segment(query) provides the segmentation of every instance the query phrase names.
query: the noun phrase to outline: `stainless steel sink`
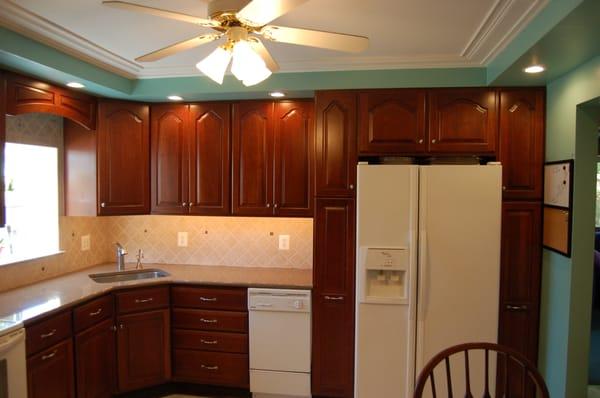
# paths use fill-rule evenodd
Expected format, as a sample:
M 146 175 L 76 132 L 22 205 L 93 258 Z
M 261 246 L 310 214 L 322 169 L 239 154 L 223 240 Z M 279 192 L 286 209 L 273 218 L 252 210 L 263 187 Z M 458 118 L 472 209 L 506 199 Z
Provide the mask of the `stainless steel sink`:
M 150 279 L 154 279 L 163 277 L 170 276 L 170 274 L 163 270 L 159 269 L 144 269 L 142 270 L 137 270 L 113 272 L 90 274 L 89 277 L 93 280 L 98 283 L 111 283 L 128 281 L 137 280 Z

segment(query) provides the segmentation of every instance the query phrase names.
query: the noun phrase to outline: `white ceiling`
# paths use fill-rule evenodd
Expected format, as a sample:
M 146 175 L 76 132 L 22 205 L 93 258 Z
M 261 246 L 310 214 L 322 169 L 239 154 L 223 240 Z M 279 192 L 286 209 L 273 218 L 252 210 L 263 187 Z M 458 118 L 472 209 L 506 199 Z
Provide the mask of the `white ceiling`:
M 281 66 L 281 72 L 446 67 L 484 66 L 547 4 L 548 0 L 311 0 L 273 22 L 275 24 L 368 36 L 371 42 L 368 50 L 358 55 L 279 43 L 267 42 L 267 46 Z M 0 24 L 121 75 L 141 78 L 198 75 L 194 65 L 216 47 L 220 42 L 211 43 L 167 58 L 157 62 L 143 64 L 135 62 L 134 58 L 154 50 L 211 30 L 186 23 L 103 6 L 99 0 L 0 0 Z M 139 4 L 206 17 L 207 0 L 127 0 Z

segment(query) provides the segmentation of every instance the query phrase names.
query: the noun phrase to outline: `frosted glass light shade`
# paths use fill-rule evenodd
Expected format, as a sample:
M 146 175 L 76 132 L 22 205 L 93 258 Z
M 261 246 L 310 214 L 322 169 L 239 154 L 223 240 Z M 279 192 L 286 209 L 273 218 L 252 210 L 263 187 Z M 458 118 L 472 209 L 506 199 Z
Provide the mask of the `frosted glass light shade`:
M 232 56 L 231 52 L 220 47 L 219 47 L 196 65 L 199 70 L 211 79 L 219 84 L 223 84 L 223 78 Z
M 255 85 L 263 81 L 269 77 L 272 73 L 263 63 L 263 67 L 257 67 L 249 72 L 243 81 L 242 81 L 245 86 L 250 86 Z
M 247 86 L 256 84 L 262 81 L 271 75 L 262 58 L 254 51 L 248 42 L 243 40 L 236 43 L 233 49 L 233 60 L 231 70 L 235 77 L 243 82 Z

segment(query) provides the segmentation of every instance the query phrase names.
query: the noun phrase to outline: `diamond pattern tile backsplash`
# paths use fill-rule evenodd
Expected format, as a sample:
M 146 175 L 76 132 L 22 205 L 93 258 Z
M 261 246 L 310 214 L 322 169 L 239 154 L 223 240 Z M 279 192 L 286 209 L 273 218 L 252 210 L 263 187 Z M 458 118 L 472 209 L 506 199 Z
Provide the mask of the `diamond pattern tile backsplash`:
M 96 264 L 115 261 L 114 243 L 118 241 L 129 251 L 125 262 L 134 262 L 138 248 L 143 250 L 145 263 L 162 263 L 261 267 L 312 268 L 313 219 L 280 218 L 218 217 L 171 216 L 146 215 L 142 216 L 98 217 L 60 217 L 60 238 L 62 254 L 0 267 L 0 291 L 7 290 L 82 269 Z M 278 238 L 280 234 L 290 235 L 290 250 L 278 250 Z M 188 232 L 188 247 L 177 247 L 177 232 Z M 80 251 L 81 237 L 88 234 L 91 238 L 91 250 Z

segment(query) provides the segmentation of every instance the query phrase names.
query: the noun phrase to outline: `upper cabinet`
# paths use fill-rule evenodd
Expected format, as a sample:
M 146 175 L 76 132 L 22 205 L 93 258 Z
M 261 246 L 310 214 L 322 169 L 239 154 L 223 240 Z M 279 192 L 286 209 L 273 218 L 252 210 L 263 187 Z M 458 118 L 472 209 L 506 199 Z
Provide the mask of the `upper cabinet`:
M 461 154 L 494 154 L 497 146 L 498 127 L 497 120 L 497 93 L 495 89 L 471 88 L 473 89 L 435 89 L 429 91 L 429 115 L 428 120 L 429 124 L 428 151 L 434 153 Z
M 541 199 L 543 191 L 544 127 L 545 114 L 544 109 L 545 93 L 543 89 L 531 89 L 508 89 L 500 91 L 500 159 L 503 165 L 503 198 L 508 199 Z
M 56 114 L 72 120 L 91 130 L 95 129 L 96 125 L 96 115 L 97 103 L 95 98 L 84 94 L 45 83 L 23 76 L 7 73 L 6 101 L 7 113 L 14 115 L 18 114 L 39 112 Z
M 415 89 L 395 89 L 393 90 L 367 90 L 359 92 L 358 118 L 359 140 L 359 151 L 360 155 L 377 154 L 386 154 L 395 155 L 420 153 L 427 151 L 426 132 L 426 91 Z
M 150 196 L 149 185 L 149 107 L 143 104 L 115 101 L 101 102 L 99 106 L 99 116 L 97 136 L 97 157 L 98 215 L 127 214 L 147 214 L 150 208 L 149 201 Z
M 349 91 L 325 91 L 316 93 L 316 146 L 315 150 L 316 162 L 316 196 L 342 197 L 353 197 L 355 193 L 357 154 L 356 118 L 357 96 L 355 92 Z

